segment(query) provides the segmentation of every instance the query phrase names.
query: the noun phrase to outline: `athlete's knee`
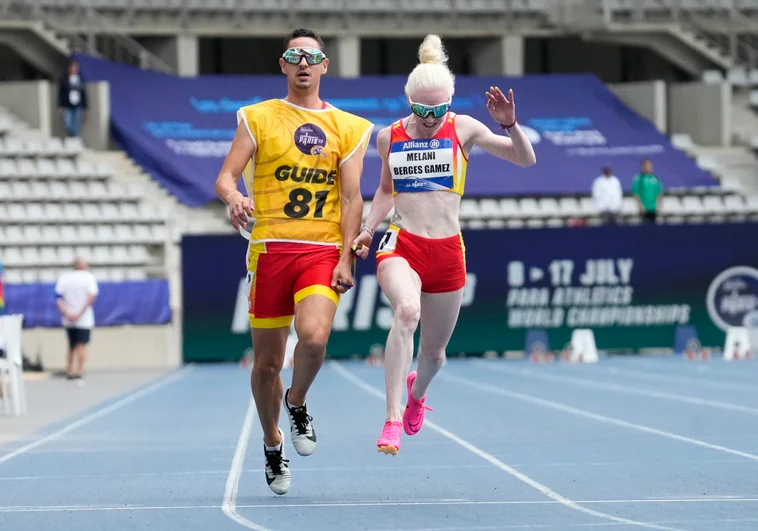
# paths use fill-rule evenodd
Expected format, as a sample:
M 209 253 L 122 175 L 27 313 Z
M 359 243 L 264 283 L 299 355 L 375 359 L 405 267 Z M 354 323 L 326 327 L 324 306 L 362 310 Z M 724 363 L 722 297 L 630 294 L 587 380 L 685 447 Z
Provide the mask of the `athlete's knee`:
M 283 363 L 282 357 L 277 355 L 265 355 L 265 351 L 254 353 L 252 373 L 255 379 L 259 381 L 269 381 L 277 378 L 280 374 Z
M 446 353 L 444 348 L 440 349 L 439 348 L 427 351 L 422 349 L 421 352 L 426 361 L 432 364 L 441 365 L 445 363 L 446 357 Z
M 308 326 L 298 331 L 298 343 L 302 350 L 307 353 L 314 356 L 320 356 L 325 353 L 328 340 L 329 339 L 330 329 L 325 326 Z
M 414 332 L 420 320 L 420 304 L 416 301 L 408 300 L 406 301 L 402 301 L 396 305 L 394 319 L 396 323 L 402 330 Z

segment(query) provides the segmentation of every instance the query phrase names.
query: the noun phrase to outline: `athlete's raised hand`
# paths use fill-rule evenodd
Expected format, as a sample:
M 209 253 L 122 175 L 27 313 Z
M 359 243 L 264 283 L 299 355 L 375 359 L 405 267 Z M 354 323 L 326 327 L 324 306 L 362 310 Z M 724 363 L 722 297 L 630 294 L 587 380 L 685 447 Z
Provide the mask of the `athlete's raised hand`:
M 254 209 L 254 203 L 252 198 L 245 196 L 238 192 L 237 192 L 228 200 L 231 223 L 235 230 L 238 230 L 245 227 L 253 213 Z
M 509 90 L 507 98 L 498 87 L 490 87 L 490 91 L 486 92 L 487 100 L 487 108 L 490 114 L 497 123 L 509 126 L 514 123 L 516 118 L 514 97 L 512 88 Z

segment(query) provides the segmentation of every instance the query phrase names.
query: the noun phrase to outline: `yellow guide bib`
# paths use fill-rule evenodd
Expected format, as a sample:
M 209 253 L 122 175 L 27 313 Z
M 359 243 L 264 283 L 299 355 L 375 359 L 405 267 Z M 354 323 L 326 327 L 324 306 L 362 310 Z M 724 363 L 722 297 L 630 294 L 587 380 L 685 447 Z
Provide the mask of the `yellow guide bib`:
M 340 168 L 348 159 L 366 149 L 374 125 L 365 119 L 330 106 L 317 110 L 306 109 L 279 99 L 272 99 L 242 108 L 238 111 L 238 121 L 244 121 L 256 147 L 254 156 L 245 171 L 244 177 L 248 195 L 253 198 L 255 204 L 254 221 L 250 242 L 282 241 L 337 245 L 341 245 L 341 196 L 339 182 Z

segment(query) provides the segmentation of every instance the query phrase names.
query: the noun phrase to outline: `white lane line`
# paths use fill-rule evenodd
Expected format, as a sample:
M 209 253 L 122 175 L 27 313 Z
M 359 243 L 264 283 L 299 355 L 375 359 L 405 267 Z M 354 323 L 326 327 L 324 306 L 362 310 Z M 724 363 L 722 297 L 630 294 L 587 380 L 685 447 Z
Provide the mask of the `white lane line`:
M 381 501 L 356 502 L 346 501 L 299 503 L 262 504 L 240 504 L 236 508 L 255 509 L 313 509 L 343 507 L 382 507 L 427 506 L 521 506 L 544 505 L 565 505 L 558 500 L 534 500 L 530 501 L 508 500 L 479 501 L 473 500 L 400 501 Z M 54 506 L 16 506 L 0 507 L 0 513 L 10 513 L 27 512 L 40 513 L 73 512 L 145 511 L 217 510 L 223 507 L 219 505 L 186 505 L 164 506 L 136 505 L 78 505 L 64 506 L 56 505 Z M 742 498 L 730 497 L 677 498 L 659 498 L 625 499 L 578 500 L 573 503 L 587 505 L 669 504 L 758 503 L 758 497 L 746 497 Z M 625 525 L 634 525 L 621 522 L 617 523 Z
M 242 427 L 226 484 L 222 507 L 224 514 L 233 521 L 244 527 L 257 531 L 271 531 L 266 528 L 258 525 L 238 514 L 237 500 L 239 489 L 239 482 L 243 467 L 249 439 L 256 413 L 256 406 L 253 398 L 251 397 L 244 421 Z
M 41 481 L 62 480 L 67 481 L 76 479 L 131 478 L 151 477 L 228 475 L 229 471 L 225 470 L 169 471 L 123 473 L 118 472 L 95 474 L 90 474 L 15 476 L 0 476 L 0 481 Z M 729 464 L 744 463 L 744 459 L 702 459 L 698 460 L 633 461 L 567 462 L 541 462 L 512 464 L 513 467 L 536 468 L 605 467 L 626 467 L 635 466 L 648 467 L 660 464 L 698 465 L 707 464 Z M 474 465 L 470 464 L 461 465 L 425 465 L 350 467 L 312 467 L 298 468 L 297 473 L 306 472 L 318 473 L 327 472 L 384 472 L 388 470 L 401 470 L 405 471 L 414 470 L 436 470 L 490 468 L 489 464 Z M 263 473 L 265 469 L 261 468 L 244 468 L 241 473 Z
M 514 529 L 556 529 L 555 524 L 508 524 L 510 525 L 488 526 L 446 527 L 402 528 L 397 528 L 393 531 L 482 531 Z M 652 522 L 658 524 L 699 524 L 708 523 L 719 528 L 718 524 L 733 523 L 747 523 L 758 522 L 758 518 L 749 518 L 739 519 L 727 518 L 703 521 L 703 519 L 691 520 L 676 520 L 658 521 Z M 561 529 L 576 528 L 594 528 L 615 527 L 625 525 L 624 524 L 609 522 L 597 522 L 593 523 L 587 523 L 561 524 Z M 385 531 L 381 529 L 367 531 Z
M 678 375 L 668 375 L 657 373 L 631 369 L 625 367 L 621 369 L 612 367 L 603 367 L 604 371 L 611 374 L 667 383 L 676 382 L 689 385 L 694 385 L 704 388 L 752 393 L 758 393 L 758 387 L 736 383 L 726 382 L 719 382 L 711 380 Z
M 601 422 L 663 437 L 689 444 L 741 457 L 754 461 L 758 461 L 758 455 L 751 454 L 723 446 L 714 444 L 643 425 L 630 422 L 619 419 L 598 414 L 585 410 L 565 405 L 518 392 L 506 390 L 487 384 L 445 374 L 440 374 L 440 378 L 449 381 L 464 385 L 480 391 L 485 391 L 503 396 L 557 410 L 567 413 Z
M 621 385 L 598 382 L 581 378 L 541 373 L 528 369 L 516 369 L 492 363 L 482 362 L 476 362 L 496 371 L 507 374 L 518 374 L 533 378 L 562 383 L 587 388 L 595 388 L 620 393 L 639 395 L 644 397 L 660 399 L 739 412 L 758 416 L 758 409 L 729 403 L 697 398 L 689 396 L 632 387 Z
M 129 394 L 107 406 L 97 410 L 74 422 L 46 436 L 32 442 L 8 453 L 0 457 L 0 464 L 4 463 L 14 458 L 24 454 L 46 443 L 57 440 L 64 435 L 93 421 L 111 413 L 137 400 L 155 392 L 184 378 L 192 369 L 193 365 L 187 365 L 181 369 L 143 388 Z
M 433 422 L 426 420 L 425 425 L 496 467 L 536 490 L 545 496 L 566 507 L 581 513 L 608 521 L 650 529 L 683 531 L 679 528 L 667 527 L 618 517 L 585 507 L 563 496 L 505 463 L 488 453 Z M 386 399 L 384 393 L 365 382 L 346 369 L 336 361 L 330 361 L 330 367 L 343 377 L 368 393 L 382 400 Z

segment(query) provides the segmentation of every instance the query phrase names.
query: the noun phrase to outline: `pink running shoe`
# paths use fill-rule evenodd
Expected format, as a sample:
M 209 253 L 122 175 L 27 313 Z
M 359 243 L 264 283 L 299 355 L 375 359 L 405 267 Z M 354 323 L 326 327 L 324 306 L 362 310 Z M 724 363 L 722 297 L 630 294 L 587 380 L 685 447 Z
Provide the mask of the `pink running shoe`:
M 426 395 L 420 399 L 416 399 L 412 393 L 413 384 L 418 374 L 414 371 L 407 376 L 407 390 L 408 400 L 403 415 L 403 425 L 405 433 L 410 436 L 417 434 L 423 426 L 426 410 L 433 411 L 433 409 L 425 405 Z
M 377 451 L 390 455 L 397 455 L 400 448 L 401 428 L 402 424 L 398 421 L 387 421 L 384 425 L 381 435 L 377 442 Z

